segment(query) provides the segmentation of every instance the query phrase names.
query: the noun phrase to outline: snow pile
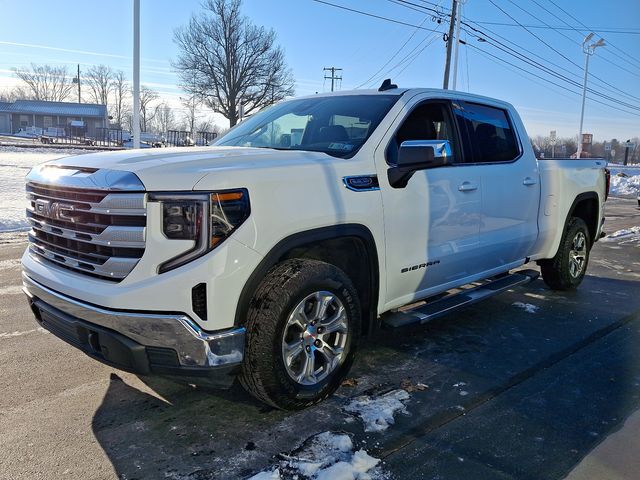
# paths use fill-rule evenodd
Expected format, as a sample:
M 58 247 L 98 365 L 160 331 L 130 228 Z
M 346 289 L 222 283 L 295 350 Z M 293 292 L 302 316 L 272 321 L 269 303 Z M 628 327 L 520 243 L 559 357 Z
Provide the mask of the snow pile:
M 280 469 L 276 469 L 272 471 L 264 471 L 257 474 L 249 478 L 251 479 L 248 480 L 279 480 L 282 478 L 280 474 Z
M 611 173 L 610 195 L 615 196 L 632 196 L 640 193 L 640 165 L 636 164 L 626 166 L 614 164 L 609 164 L 608 167 Z
M 277 480 L 306 478 L 317 480 L 368 480 L 385 478 L 378 466 L 380 460 L 372 457 L 364 450 L 360 449 L 354 452 L 353 442 L 349 435 L 342 433 L 336 433 L 327 431 L 316 435 L 307 440 L 301 447 L 289 455 L 281 454 L 279 466 L 274 469 L 261 472 L 253 476 L 249 480 Z
M 619 242 L 624 244 L 629 243 L 640 243 L 640 226 L 634 226 L 629 228 L 620 230 L 608 235 L 602 239 L 602 241 L 609 242 Z
M 408 400 L 411 396 L 404 390 L 398 389 L 379 396 L 363 396 L 357 397 L 353 400 L 345 407 L 345 411 L 358 416 L 363 420 L 365 432 L 379 432 L 387 429 L 389 425 L 394 424 L 394 416 L 396 412 L 408 413 L 403 402 Z
M 640 175 L 636 175 L 627 177 L 617 176 L 612 176 L 611 178 L 610 195 L 615 196 L 624 196 L 635 195 L 640 193 Z
M 25 177 L 30 168 L 41 163 L 58 158 L 80 153 L 87 153 L 87 150 L 68 149 L 0 147 L 0 232 L 23 230 L 28 229 L 28 224 L 25 217 L 26 200 L 25 195 Z
M 539 307 L 532 304 L 520 302 L 514 302 L 512 305 L 515 307 L 523 309 L 526 313 L 534 314 L 538 312 Z

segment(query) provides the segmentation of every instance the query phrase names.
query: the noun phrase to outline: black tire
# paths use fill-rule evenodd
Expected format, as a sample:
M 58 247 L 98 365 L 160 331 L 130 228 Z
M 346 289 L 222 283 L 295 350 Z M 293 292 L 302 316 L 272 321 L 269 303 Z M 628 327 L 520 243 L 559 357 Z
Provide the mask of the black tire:
M 334 265 L 311 259 L 291 259 L 276 265 L 265 277 L 256 291 L 250 304 L 245 325 L 247 332 L 246 336 L 245 357 L 239 379 L 243 387 L 259 400 L 280 409 L 292 410 L 304 408 L 326 399 L 338 388 L 352 364 L 361 330 L 361 311 L 357 292 L 347 275 Z M 348 327 L 343 354 L 339 363 L 323 380 L 313 385 L 304 385 L 295 381 L 287 371 L 283 357 L 283 340 L 289 316 L 306 297 L 318 291 L 328 292 L 338 298 L 344 308 Z
M 572 217 L 568 223 L 560 243 L 558 251 L 553 259 L 543 260 L 539 262 L 543 279 L 546 284 L 552 289 L 561 291 L 572 290 L 577 288 L 583 280 L 587 269 L 591 245 L 589 230 L 585 222 L 580 218 Z M 585 244 L 584 260 L 582 267 L 577 275 L 572 272 L 571 257 L 571 253 L 574 248 L 574 242 L 579 235 L 583 235 Z

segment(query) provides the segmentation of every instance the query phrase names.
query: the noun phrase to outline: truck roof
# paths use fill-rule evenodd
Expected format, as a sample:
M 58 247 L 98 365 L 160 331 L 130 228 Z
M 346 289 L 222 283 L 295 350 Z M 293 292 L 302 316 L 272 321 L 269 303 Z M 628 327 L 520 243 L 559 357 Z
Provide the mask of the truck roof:
M 473 102 L 473 101 L 498 105 L 508 108 L 514 108 L 511 104 L 502 100 L 490 97 L 454 90 L 447 90 L 436 88 L 399 88 L 401 87 L 380 91 L 377 89 L 363 89 L 345 90 L 334 92 L 327 92 L 304 96 L 295 98 L 312 98 L 332 96 L 369 95 L 390 95 L 401 96 L 405 94 L 412 96 L 416 94 L 431 94 L 438 97 L 459 99 Z

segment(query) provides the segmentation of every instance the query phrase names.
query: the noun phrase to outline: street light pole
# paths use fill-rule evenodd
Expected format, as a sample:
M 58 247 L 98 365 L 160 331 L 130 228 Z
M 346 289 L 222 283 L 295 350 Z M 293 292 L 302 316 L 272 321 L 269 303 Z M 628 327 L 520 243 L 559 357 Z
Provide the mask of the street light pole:
M 584 114 L 586 98 L 587 85 L 588 77 L 589 59 L 595 52 L 595 48 L 606 45 L 603 38 L 595 42 L 588 44 L 594 35 L 594 33 L 589 33 L 585 38 L 582 45 L 586 57 L 585 64 L 583 86 L 582 103 L 580 121 L 577 155 L 577 159 L 581 159 Z

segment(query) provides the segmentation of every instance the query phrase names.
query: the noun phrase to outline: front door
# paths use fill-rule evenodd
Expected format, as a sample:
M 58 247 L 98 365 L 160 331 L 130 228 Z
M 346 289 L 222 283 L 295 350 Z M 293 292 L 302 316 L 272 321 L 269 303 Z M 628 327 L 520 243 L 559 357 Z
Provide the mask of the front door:
M 400 127 L 383 142 L 376 152 L 376 160 L 384 208 L 385 241 L 386 245 L 386 309 L 394 308 L 445 290 L 461 283 L 461 279 L 470 277 L 479 272 L 475 259 L 478 250 L 481 207 L 481 179 L 476 169 L 455 165 L 417 171 L 403 188 L 390 187 L 387 177 L 388 166 L 395 163 L 401 143 L 408 140 L 446 140 L 450 142 L 454 162 L 462 161 L 458 134 L 454 124 L 449 102 L 445 100 L 430 100 L 422 102 L 415 100 L 405 107 L 409 113 Z

